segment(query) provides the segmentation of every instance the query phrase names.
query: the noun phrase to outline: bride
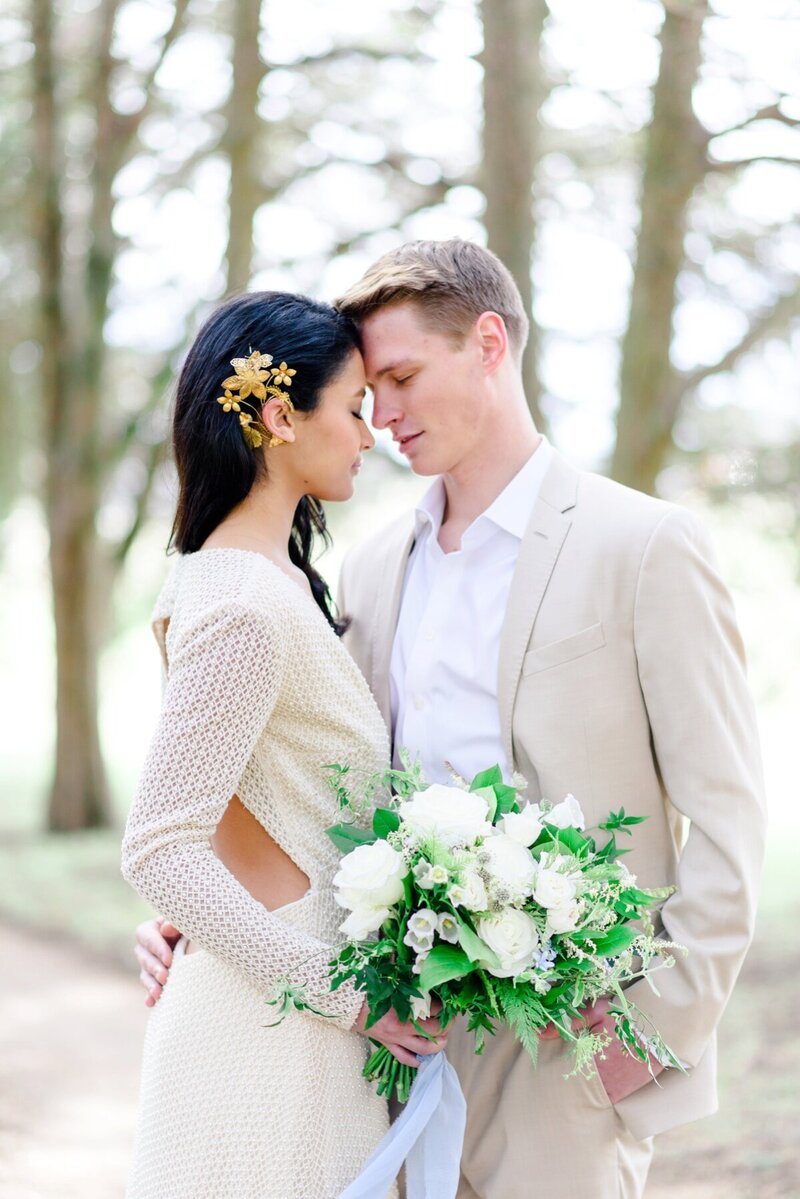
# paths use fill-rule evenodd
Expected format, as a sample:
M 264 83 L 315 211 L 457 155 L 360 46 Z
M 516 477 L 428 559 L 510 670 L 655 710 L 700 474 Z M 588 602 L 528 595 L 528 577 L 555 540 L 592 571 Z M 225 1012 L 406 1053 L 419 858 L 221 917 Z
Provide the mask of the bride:
M 312 537 L 325 529 L 319 499 L 349 499 L 362 454 L 375 444 L 361 413 L 366 381 L 355 324 L 326 305 L 293 294 L 262 292 L 239 296 L 212 314 L 189 352 L 178 383 L 172 434 L 180 487 L 172 539 L 180 557 L 156 604 L 153 623 L 166 674 L 162 712 L 126 826 L 122 871 L 132 886 L 184 933 L 163 996 L 149 1017 L 129 1199 L 334 1199 L 357 1173 L 388 1127 L 387 1106 L 361 1074 L 371 1036 L 407 1063 L 444 1047 L 446 1039 L 434 1018 L 423 1025 L 439 1039 L 430 1043 L 390 1012 L 365 1033 L 366 1005 L 351 985 L 329 992 L 326 968 L 343 914 L 333 901 L 332 883 L 339 856 L 324 830 L 336 820 L 335 799 L 326 786 L 323 765 L 337 760 L 372 773 L 389 764 L 386 729 L 364 678 L 342 645 L 327 586 L 311 564 Z M 293 1011 L 275 1028 L 266 1001 L 285 978 L 300 986 L 313 1010 Z

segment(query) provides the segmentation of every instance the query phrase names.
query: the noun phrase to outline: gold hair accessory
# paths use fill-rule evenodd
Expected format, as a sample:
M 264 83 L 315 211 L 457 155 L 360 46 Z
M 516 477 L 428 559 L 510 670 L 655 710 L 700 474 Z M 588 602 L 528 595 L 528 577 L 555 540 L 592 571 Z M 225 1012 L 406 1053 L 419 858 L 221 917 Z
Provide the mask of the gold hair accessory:
M 216 399 L 225 412 L 237 412 L 244 437 L 250 447 L 257 450 L 268 437 L 267 445 L 270 449 L 285 443 L 278 436 L 271 436 L 260 419 L 261 410 L 246 400 L 250 395 L 263 403 L 269 396 L 282 399 L 289 412 L 295 410 L 289 395 L 279 385 L 290 386 L 296 370 L 290 368 L 283 360 L 278 367 L 272 367 L 273 356 L 255 351 L 247 358 L 236 358 L 230 361 L 236 373 L 222 381 L 223 395 Z M 255 416 L 241 411 L 243 406 L 252 410 Z

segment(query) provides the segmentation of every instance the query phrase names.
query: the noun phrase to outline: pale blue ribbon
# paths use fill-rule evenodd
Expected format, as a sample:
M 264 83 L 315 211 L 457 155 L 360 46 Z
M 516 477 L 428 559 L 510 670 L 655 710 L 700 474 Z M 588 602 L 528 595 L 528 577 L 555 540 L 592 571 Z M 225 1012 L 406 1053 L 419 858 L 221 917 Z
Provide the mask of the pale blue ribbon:
M 456 1072 L 443 1053 L 422 1057 L 404 1110 L 367 1160 L 360 1175 L 339 1195 L 338 1199 L 385 1199 L 405 1160 L 407 1199 L 455 1199 L 459 1178 L 466 1117 L 466 1105 Z

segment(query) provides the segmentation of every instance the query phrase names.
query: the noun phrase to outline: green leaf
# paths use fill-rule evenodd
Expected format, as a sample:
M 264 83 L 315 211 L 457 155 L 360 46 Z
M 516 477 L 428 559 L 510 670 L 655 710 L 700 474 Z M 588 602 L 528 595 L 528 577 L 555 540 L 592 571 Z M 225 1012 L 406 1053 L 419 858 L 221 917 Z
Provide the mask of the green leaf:
M 474 790 L 473 794 L 477 795 L 484 799 L 487 805 L 488 810 L 487 814 L 489 821 L 494 821 L 497 809 L 497 800 L 495 792 L 492 787 L 485 787 Z
M 484 965 L 499 968 L 500 963 L 495 953 L 490 948 L 461 917 L 457 917 L 459 928 L 459 940 L 462 948 L 473 963 L 479 962 Z
M 400 827 L 400 818 L 396 812 L 388 808 L 377 807 L 374 812 L 372 826 L 376 837 L 386 839 L 388 833 L 395 831 Z
M 570 827 L 566 828 L 554 828 L 553 826 L 551 835 L 553 839 L 559 845 L 566 848 L 573 854 L 579 854 L 588 847 L 588 841 L 578 830 Z
M 430 991 L 442 984 L 456 978 L 462 977 L 473 970 L 473 964 L 463 950 L 455 946 L 444 944 L 439 944 L 432 949 L 422 964 L 420 976 L 420 986 L 423 991 Z
M 651 906 L 657 901 L 657 897 L 645 891 L 632 887 L 627 888 L 620 892 L 620 900 L 628 904 L 639 906 Z
M 377 838 L 374 832 L 357 828 L 355 825 L 344 823 L 332 826 L 325 831 L 334 844 L 343 854 L 347 854 L 360 845 L 374 843 Z
M 647 817 L 626 816 L 624 807 L 621 807 L 619 812 L 610 812 L 608 817 L 598 825 L 599 828 L 608 831 L 616 830 L 625 832 L 631 836 L 629 826 L 636 825 L 645 821 Z
M 494 789 L 497 800 L 497 811 L 501 814 L 509 813 L 517 808 L 517 793 L 514 788 L 504 784 L 495 784 Z
M 503 786 L 503 781 L 502 772 L 498 763 L 496 765 L 475 775 L 470 785 L 470 791 L 475 792 L 483 789 L 489 787 L 493 788 L 497 785 Z
M 637 929 L 626 925 L 613 928 L 599 936 L 594 937 L 589 936 L 595 946 L 598 954 L 605 957 L 615 956 L 621 953 L 630 946 L 639 934 Z M 572 939 L 579 942 L 587 939 L 587 931 L 582 929 L 579 933 L 572 934 Z

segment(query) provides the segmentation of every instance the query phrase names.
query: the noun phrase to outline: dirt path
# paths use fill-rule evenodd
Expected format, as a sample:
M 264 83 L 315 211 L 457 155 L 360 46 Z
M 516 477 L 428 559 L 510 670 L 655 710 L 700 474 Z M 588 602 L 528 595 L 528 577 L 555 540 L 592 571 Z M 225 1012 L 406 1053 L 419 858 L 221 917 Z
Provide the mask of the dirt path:
M 118 969 L 99 962 L 80 949 L 0 926 L 0 958 L 5 982 L 0 990 L 0 1194 L 5 1199 L 115 1199 L 123 1194 L 137 1094 L 139 1061 L 146 1014 L 135 980 Z
M 79 948 L 0 925 L 0 955 L 5 983 L 0 990 L 0 1196 L 4 1199 L 122 1199 L 136 1105 L 140 1053 L 147 1013 L 134 977 Z M 753 1035 L 765 997 L 757 993 L 762 985 L 769 994 L 774 1028 L 793 1028 L 794 997 L 769 987 L 767 964 L 755 957 L 744 973 L 757 981 L 755 990 L 745 985 L 725 1039 L 745 1054 L 736 1076 L 726 1080 L 728 1114 L 667 1135 L 660 1146 L 646 1199 L 773 1199 L 800 1196 L 800 1178 L 795 1151 L 797 1051 L 793 1038 L 765 1040 L 769 1050 Z

